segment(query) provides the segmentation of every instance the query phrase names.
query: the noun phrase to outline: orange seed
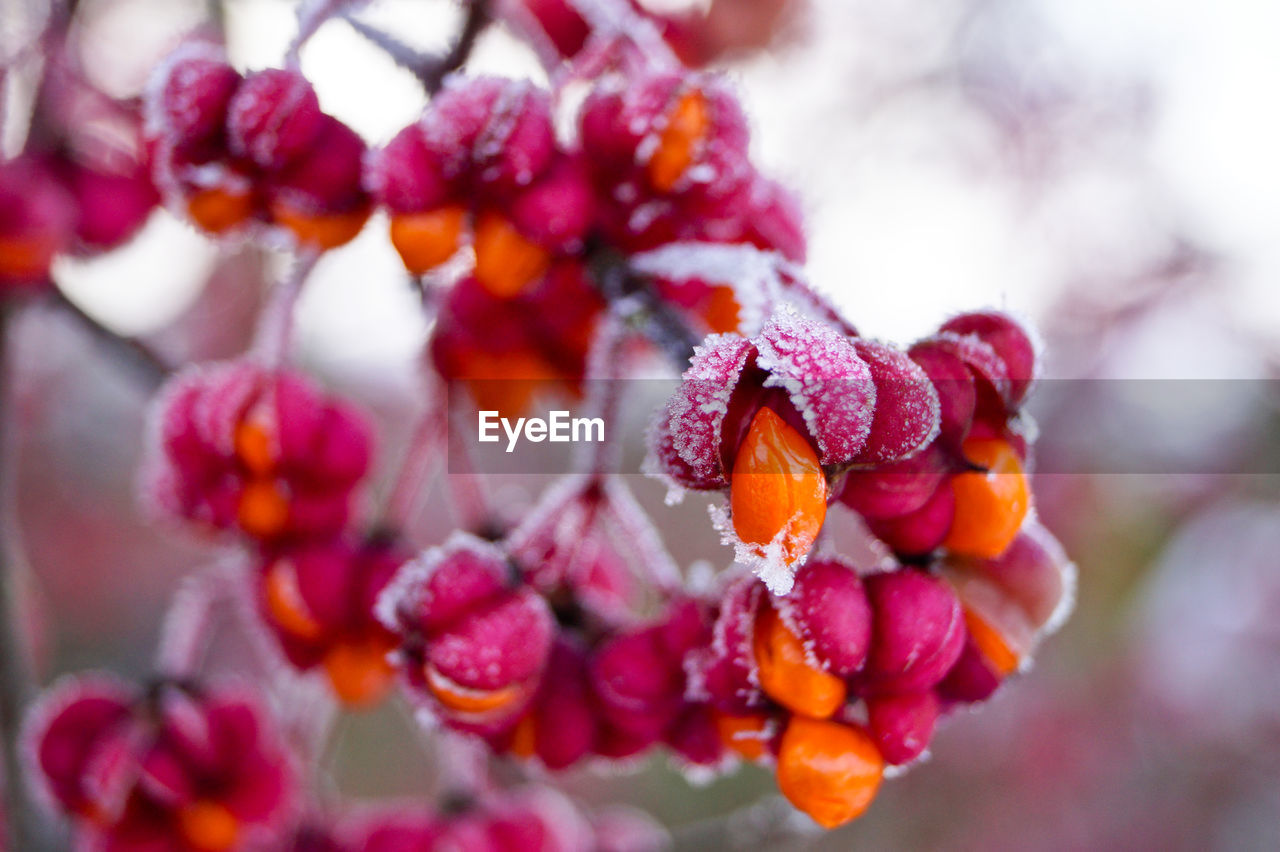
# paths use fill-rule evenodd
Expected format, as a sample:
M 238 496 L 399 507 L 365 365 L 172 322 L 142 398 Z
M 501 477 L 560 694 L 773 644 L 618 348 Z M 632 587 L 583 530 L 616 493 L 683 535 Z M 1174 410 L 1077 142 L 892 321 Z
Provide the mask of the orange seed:
M 788 564 L 794 562 L 808 553 L 822 526 L 826 512 L 827 483 L 816 453 L 807 439 L 766 405 L 756 413 L 736 456 L 730 483 L 730 506 L 734 529 L 741 541 L 764 548 L 785 530 L 783 553 Z
M 667 116 L 668 122 L 661 135 L 658 147 L 648 162 L 648 177 L 653 187 L 661 192 L 669 192 L 694 161 L 700 143 L 705 139 L 710 127 L 709 105 L 701 92 L 695 88 L 684 93 Z
M 968 459 L 987 470 L 962 473 L 953 478 L 951 485 L 955 499 L 955 512 L 950 531 L 942 544 L 954 553 L 979 558 L 993 558 L 1002 554 L 1016 536 L 1029 509 L 1029 493 L 1021 462 L 1011 446 L 1001 439 L 971 438 L 964 443 L 963 452 Z
M 187 212 L 192 221 L 202 229 L 213 234 L 222 234 L 244 223 L 253 216 L 254 208 L 253 194 L 249 190 L 235 191 L 223 188 L 211 188 L 194 192 L 187 200 Z
M 237 425 L 234 434 L 234 449 L 236 457 L 255 475 L 265 477 L 273 471 L 276 463 L 275 442 L 271 432 L 264 423 L 257 420 L 246 420 Z
M 390 238 L 408 271 L 415 275 L 421 275 L 450 259 L 459 250 L 467 212 L 460 206 L 448 206 L 417 213 L 397 214 L 391 218 Z
M 808 659 L 802 642 L 786 625 L 773 607 L 766 602 L 757 615 L 753 640 L 753 648 L 760 686 L 769 696 L 795 713 L 815 718 L 829 718 L 840 708 L 846 697 L 846 685 L 842 679 L 813 665 Z
M 333 249 L 350 241 L 361 231 L 371 212 L 369 207 L 363 206 L 348 212 L 313 214 L 301 212 L 285 204 L 277 202 L 271 205 L 272 218 L 279 225 L 290 231 L 301 245 L 323 250 Z
M 1018 668 L 1019 662 L 1018 657 L 998 631 L 985 620 L 971 610 L 965 609 L 965 621 L 969 634 L 981 655 L 991 666 L 994 671 L 1003 679 Z
M 759 760 L 768 753 L 768 738 L 765 734 L 769 718 L 762 714 L 753 714 L 739 715 L 723 713 L 715 713 L 715 722 L 721 741 L 725 747 L 735 752 L 746 760 L 753 761 Z
M 261 538 L 269 538 L 277 535 L 283 531 L 288 521 L 290 511 L 288 498 L 281 484 L 276 480 L 268 478 L 258 478 L 247 482 L 241 492 L 238 508 L 238 521 L 243 530 L 253 536 Z
M 382 634 L 375 634 L 364 638 L 341 642 L 333 646 L 325 656 L 323 663 L 326 674 L 335 693 L 344 704 L 350 707 L 370 707 L 379 702 L 387 693 L 393 682 L 394 668 L 386 655 L 395 647 L 389 636 Z
M 860 816 L 874 799 L 883 776 L 884 762 L 871 738 L 861 729 L 832 721 L 796 716 L 791 719 L 781 740 L 777 768 L 777 778 L 780 790 L 792 804 L 825 828 L 835 828 Z
M 287 559 L 277 559 L 271 566 L 264 579 L 265 606 L 268 617 L 280 628 L 298 638 L 310 641 L 320 638 L 324 631 L 323 627 L 312 615 L 300 592 L 294 563 Z
M 425 666 L 425 675 L 428 688 L 439 702 L 448 709 L 465 714 L 483 714 L 511 707 L 526 696 L 526 687 L 522 684 L 515 684 L 491 690 L 481 690 L 464 687 L 442 674 L 429 663 Z
M 527 239 L 505 218 L 491 211 L 482 215 L 477 223 L 474 242 L 475 262 L 475 276 L 478 282 L 495 297 L 507 299 L 517 296 L 529 284 L 540 277 L 549 266 L 550 256 L 545 249 Z
M 200 800 L 180 809 L 178 813 L 179 828 L 185 840 L 198 852 L 224 852 L 234 847 L 239 837 L 239 821 L 223 804 L 209 800 Z

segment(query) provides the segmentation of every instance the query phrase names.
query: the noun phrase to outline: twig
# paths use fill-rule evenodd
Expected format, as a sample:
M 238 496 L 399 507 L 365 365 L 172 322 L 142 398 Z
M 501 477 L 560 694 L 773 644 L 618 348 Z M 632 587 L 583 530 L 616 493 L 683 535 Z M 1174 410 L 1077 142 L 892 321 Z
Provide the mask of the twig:
M 445 471 L 445 481 L 450 493 L 451 503 L 456 509 L 458 525 L 465 529 L 482 532 L 491 529 L 498 520 L 483 479 L 474 469 L 474 461 L 467 443 L 464 439 L 452 407 L 447 402 L 445 415 L 447 432 L 448 460 Z
M 61 291 L 55 287 L 50 289 L 51 298 L 55 306 L 74 319 L 102 345 L 112 350 L 151 388 L 158 387 L 173 370 L 173 366 L 162 356 L 141 339 L 121 335 L 106 327 L 65 296 Z
M 19 754 L 18 738 L 23 710 L 33 691 L 30 653 L 23 630 L 24 620 L 18 608 L 14 587 L 19 560 L 15 551 L 8 477 L 14 475 L 8 465 L 15 457 L 9 450 L 7 419 L 10 415 L 8 403 L 9 368 L 7 332 L 12 306 L 0 306 L 0 748 L 3 752 L 4 823 L 8 836 L 5 848 L 16 850 L 42 850 L 54 846 L 48 828 L 39 818 L 39 812 L 31 800 Z
M 163 676 L 176 680 L 190 680 L 197 676 L 216 627 L 217 610 L 228 600 L 225 566 L 213 566 L 185 578 L 172 599 L 163 619 L 156 657 L 156 671 Z
M 616 477 L 609 482 L 605 492 L 606 522 L 611 523 L 617 533 L 616 540 L 620 545 L 631 551 L 632 563 L 647 574 L 663 594 L 673 594 L 683 587 L 683 575 L 663 543 L 662 538 L 629 490 Z
M 593 281 L 615 315 L 642 333 L 665 352 L 681 369 L 687 364 L 700 340 L 671 306 L 657 296 L 648 285 L 647 279 L 631 268 L 624 258 L 610 251 L 598 250 L 591 254 L 590 265 Z
M 275 286 L 260 316 L 252 348 L 265 364 L 272 368 L 278 368 L 286 361 L 293 332 L 296 305 L 304 286 L 319 258 L 319 253 L 313 250 L 304 250 L 294 258 L 292 266 L 284 279 Z
M 588 416 L 599 418 L 604 424 L 603 442 L 579 445 L 581 467 L 595 477 L 600 477 L 617 468 L 621 460 L 621 448 L 617 433 L 611 426 L 617 423 L 621 400 L 623 362 L 628 337 L 631 332 L 620 317 L 610 316 L 600 325 L 588 354 L 585 382 L 588 397 L 587 404 Z
M 458 36 L 448 51 L 441 55 L 427 55 L 413 49 L 392 35 L 369 25 L 349 15 L 343 16 L 347 23 L 359 34 L 386 53 L 396 64 L 413 74 L 430 95 L 438 92 L 447 76 L 461 67 L 468 59 L 480 34 L 491 20 L 490 9 L 490 0 L 468 0 L 466 14 Z
M 676 827 L 671 834 L 675 850 L 715 848 L 729 850 L 745 850 L 798 848 L 800 844 L 808 845 L 821 829 L 801 815 L 780 796 L 769 796 L 732 812 Z
M 390 490 L 382 516 L 382 526 L 388 530 L 403 531 L 413 516 L 425 486 L 446 446 L 447 424 L 445 420 L 447 408 L 438 382 L 432 382 L 430 389 L 425 395 L 424 406 L 411 433 L 400 469 Z
M 489 6 L 491 0 L 469 0 L 462 28 L 452 47 L 424 76 L 424 85 L 430 94 L 438 91 L 447 75 L 461 67 L 468 59 L 480 34 L 490 20 Z

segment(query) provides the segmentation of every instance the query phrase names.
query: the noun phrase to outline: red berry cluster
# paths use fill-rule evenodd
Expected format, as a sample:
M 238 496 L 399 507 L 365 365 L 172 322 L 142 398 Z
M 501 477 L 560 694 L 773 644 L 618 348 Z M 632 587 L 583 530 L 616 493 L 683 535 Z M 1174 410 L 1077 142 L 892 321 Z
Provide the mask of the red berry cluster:
M 146 494 L 162 512 L 219 529 L 233 528 L 255 541 L 273 545 L 328 536 L 345 527 L 353 491 L 369 467 L 371 430 L 363 416 L 346 403 L 325 397 L 309 379 L 291 371 L 271 370 L 247 360 L 192 367 L 171 379 L 158 398 L 154 425 L 156 452 L 151 459 Z
M 721 713 L 726 735 L 747 757 L 776 760 L 779 785 L 790 800 L 824 825 L 835 826 L 859 815 L 875 796 L 884 765 L 910 762 L 926 749 L 940 711 L 953 703 L 981 701 L 1024 662 L 1069 597 L 1070 565 L 1050 535 L 1028 518 L 1029 493 L 1023 467 L 1028 445 L 1018 410 L 1034 375 L 1035 350 L 1023 329 L 1001 313 L 960 315 L 905 353 L 793 315 L 776 317 L 754 338 L 714 336 L 696 353 L 676 395 L 655 424 L 651 442 L 656 468 L 677 488 L 728 491 L 728 512 L 717 516 L 741 563 L 754 567 L 768 589 L 749 579 L 730 587 L 720 608 L 711 649 L 701 653 L 694 695 L 704 695 Z M 824 528 L 829 504 L 837 499 L 860 514 L 873 534 L 910 565 L 866 575 L 830 556 L 809 558 Z
M 372 157 L 365 181 L 391 215 L 390 238 L 410 272 L 419 275 L 439 269 L 469 243 L 470 270 L 448 290 L 431 347 L 434 364 L 443 377 L 467 380 L 480 407 L 519 412 L 534 387 L 517 379 L 557 383 L 574 392 L 583 376 L 589 344 L 604 305 L 591 279 L 590 262 L 613 253 L 625 256 L 675 242 L 754 245 L 799 261 L 805 251 L 796 205 L 777 184 L 755 173 L 747 157 L 747 123 L 735 99 L 714 77 L 668 72 L 629 78 L 625 87 L 610 77 L 595 87 L 580 110 L 574 141 L 557 140 L 551 96 L 527 83 L 489 78 L 450 79 L 423 116 Z M 738 328 L 740 309 L 733 282 L 659 278 L 658 295 L 702 327 L 720 331 Z
M 158 682 L 141 690 L 106 676 L 72 680 L 48 692 L 33 710 L 26 737 L 42 790 L 54 806 L 83 825 L 92 826 L 92 848 L 122 852 L 152 849 L 176 849 L 218 852 L 264 843 L 275 836 L 293 798 L 296 779 L 282 741 L 257 703 L 240 688 L 203 689 L 177 682 Z
M 672 589 L 663 592 L 657 618 L 643 616 L 644 567 L 623 556 L 615 528 L 621 516 L 643 525 L 625 491 L 587 486 L 551 492 L 530 519 L 497 546 L 462 534 L 403 568 L 380 603 L 383 619 L 399 636 L 398 661 L 407 683 L 431 715 L 452 728 L 481 736 L 495 749 L 560 770 L 591 756 L 621 759 L 665 742 L 691 764 L 714 766 L 724 757 L 705 707 L 686 700 L 686 655 L 709 640 L 709 608 Z
M 395 538 L 361 537 L 348 524 L 353 494 L 370 468 L 371 430 L 363 415 L 346 402 L 326 397 L 309 379 L 290 371 L 272 370 L 245 360 L 197 367 L 175 376 L 161 393 L 156 409 L 155 452 L 149 463 L 144 493 L 158 511 L 217 530 L 235 529 L 254 549 L 256 600 L 265 623 L 276 636 L 287 659 L 299 669 L 322 668 L 339 699 L 352 706 L 371 705 L 386 694 L 393 673 L 386 659 L 392 639 L 373 617 L 373 602 L 404 558 Z
M 211 43 L 188 41 L 156 73 L 144 103 L 152 170 L 168 204 L 211 235 L 235 234 L 293 250 L 304 274 L 280 290 L 296 296 L 317 253 L 352 240 L 377 206 L 431 321 L 427 386 L 463 380 L 476 407 L 520 413 L 546 383 L 605 412 L 617 408 L 617 381 L 637 373 L 626 353 L 671 354 L 684 375 L 650 430 L 648 468 L 673 489 L 722 493 L 711 515 L 738 563 L 716 583 L 687 584 L 646 516 L 598 456 L 520 518 L 492 505 L 459 512 L 461 531 L 414 557 L 404 500 L 370 520 L 352 502 L 371 472 L 372 426 L 349 404 L 328 394 L 260 347 L 248 358 L 180 370 L 158 396 L 144 491 L 151 508 L 230 538 L 249 554 L 241 598 L 293 669 L 318 672 L 344 706 L 372 706 L 398 681 L 422 718 L 482 741 L 486 748 L 555 770 L 667 748 L 684 767 L 710 771 L 743 759 L 773 765 L 782 794 L 824 827 L 846 823 L 869 807 L 887 767 L 917 761 L 947 710 L 986 699 L 1060 620 L 1070 599 L 1071 565 L 1031 512 L 1028 422 L 1021 409 L 1036 372 L 1036 350 L 1022 326 L 999 312 L 960 315 L 905 351 L 864 337 L 804 281 L 805 238 L 795 200 L 751 163 L 746 115 L 722 79 L 646 53 L 644 33 L 674 32 L 627 0 L 592 5 L 525 2 L 568 62 L 549 67 L 551 85 L 421 72 L 431 98 L 423 116 L 375 151 L 321 106 L 296 64 L 240 75 Z M 261 713 L 236 697 L 175 675 L 142 692 L 88 681 L 52 695 L 35 715 L 32 739 L 51 797 L 98 848 L 224 851 L 266 838 L 302 849 L 601 849 L 614 841 L 552 793 L 470 795 L 466 806 L 404 816 L 382 813 L 356 827 L 278 817 L 291 789 L 290 764 Z M 43 275 L 75 219 L 34 174 L 32 157 L 2 166 L 0 185 L 20 211 L 0 207 L 0 274 Z M 391 492 L 414 496 L 457 425 L 433 398 Z M 881 563 L 856 566 L 832 550 L 830 529 L 847 521 L 880 544 Z M 283 298 L 261 327 L 287 338 L 292 303 Z M 355 3 L 327 3 L 316 14 L 353 14 Z M 88 224 L 81 240 L 107 242 L 108 228 Z M 578 111 L 567 115 L 570 84 L 586 90 Z
M 142 116 L 136 104 L 111 98 L 88 83 L 68 50 L 52 50 L 44 83 L 37 93 L 31 128 L 21 155 L 0 163 L 0 295 L 47 287 L 54 258 L 61 256 L 90 257 L 126 244 L 142 227 L 159 201 L 141 139 Z
M 299 245 L 315 250 L 330 249 L 350 241 L 362 228 L 371 208 L 360 179 L 365 145 L 357 134 L 340 121 L 322 112 L 312 85 L 295 69 L 267 69 L 242 77 L 213 45 L 192 41 L 176 51 L 154 76 L 148 96 L 146 129 L 156 180 L 170 205 L 210 234 L 222 234 L 254 224 L 269 225 L 289 234 Z
M 728 587 L 715 620 L 714 641 L 691 657 L 691 694 L 713 706 L 723 742 L 743 757 L 774 765 L 780 789 L 791 802 L 827 828 L 858 817 L 874 799 L 886 766 L 912 763 L 927 749 L 940 714 L 955 706 L 985 700 L 1005 677 L 1024 665 L 1038 640 L 1053 627 L 1070 593 L 1070 566 L 1052 538 L 1034 524 L 998 560 L 944 560 L 930 567 L 898 566 L 889 571 L 862 572 L 835 556 L 814 558 L 797 571 L 791 594 L 779 598 L 753 578 L 742 578 Z

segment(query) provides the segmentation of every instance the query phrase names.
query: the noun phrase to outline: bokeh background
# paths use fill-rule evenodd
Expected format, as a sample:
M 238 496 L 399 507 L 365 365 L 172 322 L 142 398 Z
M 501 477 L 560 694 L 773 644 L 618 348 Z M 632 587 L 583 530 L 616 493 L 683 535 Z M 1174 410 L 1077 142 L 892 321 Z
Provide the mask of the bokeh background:
M 1079 565 L 1077 613 L 1042 650 L 1036 667 L 976 712 L 946 722 L 927 763 L 890 782 L 867 817 L 831 835 L 813 832 L 776 802 L 771 776 L 753 768 L 697 788 L 658 758 L 624 773 L 573 772 L 564 785 L 590 801 L 622 800 L 648 809 L 673 828 L 678 848 L 1269 849 L 1280 847 L 1280 186 L 1280 5 L 1270 0 L 737 0 L 738 24 L 767 30 L 771 46 L 723 63 L 752 116 L 756 160 L 800 193 L 809 223 L 811 277 L 866 334 L 907 343 L 959 310 L 995 305 L 1029 318 L 1044 339 L 1046 381 L 1039 400 L 1038 511 Z M 132 498 L 149 386 L 58 311 L 32 309 L 18 322 L 10 440 L 19 468 L 10 498 L 26 559 L 22 580 L 44 680 L 88 666 L 144 675 L 150 664 L 168 600 L 183 578 L 220 558 L 210 546 L 141 518 Z M 72 301 L 121 334 L 142 335 L 175 361 L 239 353 L 279 259 L 245 247 L 216 246 L 161 211 L 130 246 L 91 262 L 61 261 L 55 277 Z M 427 328 L 383 228 L 375 221 L 356 242 L 323 258 L 300 306 L 296 359 L 379 415 L 382 483 L 398 462 L 417 397 L 415 369 Z M 301 54 L 324 106 L 376 145 L 422 110 L 419 87 L 341 22 L 328 23 Z M 84 60 L 92 78 L 114 95 L 136 94 L 160 57 L 206 13 L 196 0 L 84 0 Z M 421 794 L 441 787 L 430 752 L 403 748 L 414 732 L 401 709 L 345 719 L 330 760 L 334 787 L 356 799 Z M 242 68 L 278 64 L 296 25 L 289 0 L 227 0 L 230 57 Z M 425 49 L 445 45 L 459 11 L 445 0 L 376 0 L 361 16 Z M 674 542 L 680 561 L 726 562 L 700 510 L 664 508 L 661 485 L 635 477 L 630 485 Z M 468 70 L 541 78 L 534 56 L 498 29 L 484 35 Z M 7 50 L 37 19 L 39 0 L 7 0 L 0 14 Z M 440 540 L 451 521 L 437 490 L 413 534 L 423 545 Z M 510 477 L 498 491 L 513 512 L 534 497 L 546 478 Z M 234 669 L 240 651 L 229 637 L 210 664 Z M 19 143 L 22 128 L 10 126 L 5 151 Z M 10 98 L 22 99 L 22 80 L 9 79 Z

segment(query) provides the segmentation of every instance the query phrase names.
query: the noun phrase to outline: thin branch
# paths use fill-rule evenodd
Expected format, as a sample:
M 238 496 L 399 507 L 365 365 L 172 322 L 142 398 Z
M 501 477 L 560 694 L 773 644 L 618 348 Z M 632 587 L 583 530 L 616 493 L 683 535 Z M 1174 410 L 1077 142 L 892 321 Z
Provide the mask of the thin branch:
M 490 0 L 468 0 L 466 13 L 458 36 L 448 51 L 441 55 L 424 54 L 407 45 L 391 34 L 371 26 L 349 15 L 344 15 L 344 19 L 357 33 L 382 50 L 399 66 L 413 74 L 430 95 L 438 92 L 447 76 L 462 67 L 471 55 L 479 35 L 491 21 Z
M 430 480 L 438 461 L 443 457 L 447 442 L 446 404 L 440 383 L 433 382 L 430 391 L 424 395 L 423 406 L 409 440 L 399 471 L 389 492 L 382 515 L 382 528 L 403 532 L 414 516 L 426 483 Z
M 621 460 L 621 446 L 617 434 L 611 434 L 611 424 L 617 423 L 623 385 L 623 366 L 628 338 L 632 332 L 620 317 L 610 316 L 598 327 L 588 355 L 585 380 L 588 416 L 601 419 L 605 425 L 604 440 L 596 443 L 578 445 L 579 466 L 597 478 L 616 470 Z
M 259 318 L 252 347 L 265 364 L 272 368 L 277 368 L 283 365 L 287 358 L 293 335 L 297 301 L 320 256 L 317 251 L 307 249 L 302 251 L 293 259 L 291 267 L 283 280 L 274 287 Z
M 49 289 L 53 304 L 72 318 L 102 346 L 109 349 L 151 388 L 158 387 L 175 368 L 168 361 L 141 339 L 121 335 L 106 327 L 73 302 L 60 290 L 55 287 Z
M 436 63 L 434 68 L 428 70 L 424 79 L 424 85 L 431 94 L 438 91 L 447 75 L 460 68 L 468 59 L 481 32 L 490 21 L 490 0 L 469 0 L 462 28 L 457 39 L 446 55 Z
M 474 461 L 467 443 L 464 439 L 456 413 L 445 397 L 445 417 L 447 433 L 447 463 L 445 471 L 445 481 L 450 493 L 450 503 L 455 508 L 459 527 L 476 532 L 483 532 L 493 528 L 498 519 L 484 480 L 475 470 Z
M 10 450 L 7 418 L 11 416 L 8 401 L 9 369 L 7 332 L 12 306 L 0 306 L 0 748 L 3 752 L 3 814 L 8 836 L 5 848 L 16 850 L 40 850 L 54 848 L 49 829 L 39 817 L 39 811 L 31 798 L 19 752 L 19 733 L 24 709 L 33 692 L 31 658 L 24 631 L 24 620 L 17 604 L 15 586 L 18 559 L 14 542 L 12 506 L 8 486 L 13 473 L 9 463 L 16 457 Z
M 653 292 L 646 278 L 630 267 L 624 258 L 612 252 L 601 250 L 592 253 L 590 264 L 593 281 L 615 315 L 637 330 L 662 349 L 682 370 L 693 354 L 694 349 L 701 341 L 672 307 Z

